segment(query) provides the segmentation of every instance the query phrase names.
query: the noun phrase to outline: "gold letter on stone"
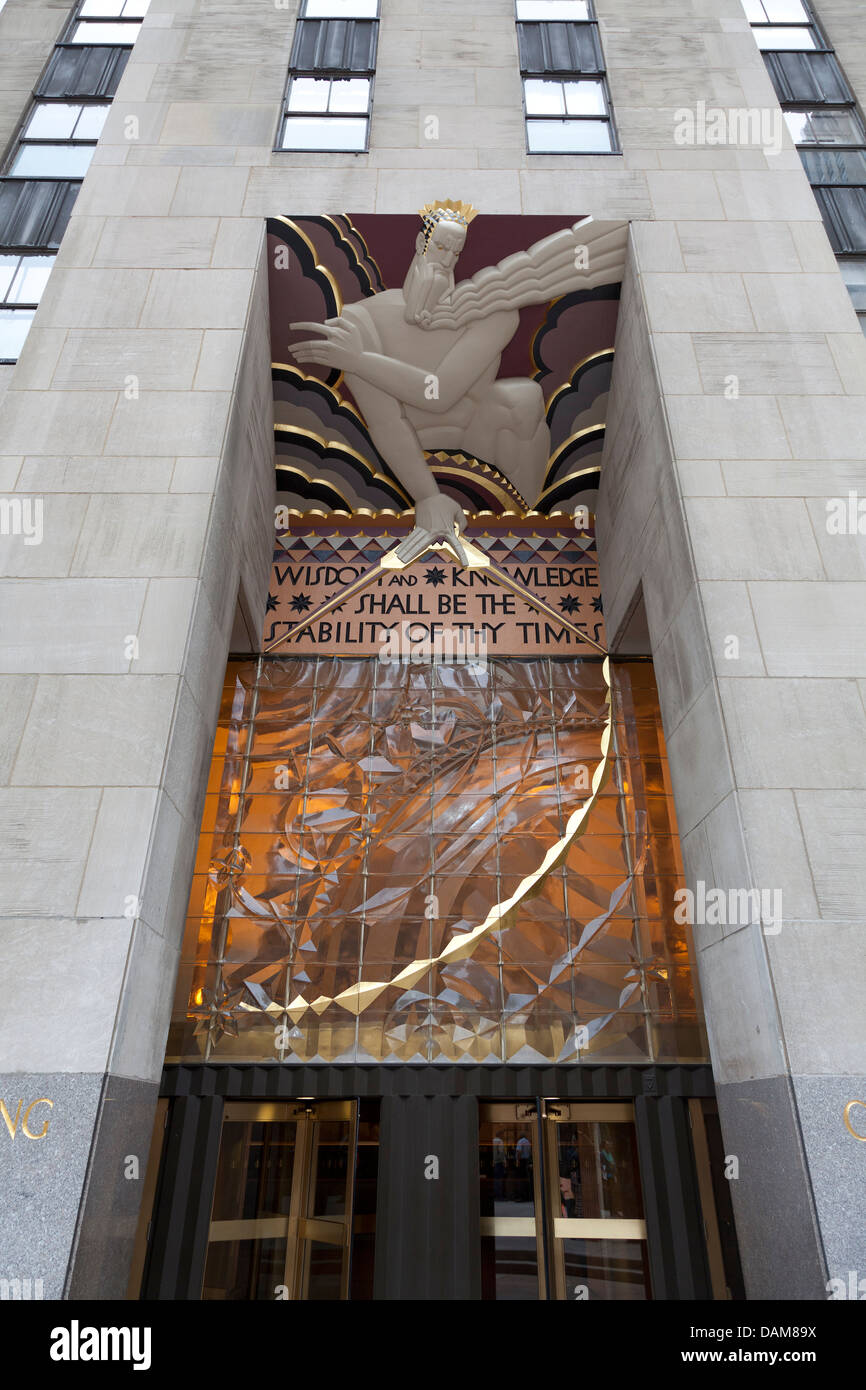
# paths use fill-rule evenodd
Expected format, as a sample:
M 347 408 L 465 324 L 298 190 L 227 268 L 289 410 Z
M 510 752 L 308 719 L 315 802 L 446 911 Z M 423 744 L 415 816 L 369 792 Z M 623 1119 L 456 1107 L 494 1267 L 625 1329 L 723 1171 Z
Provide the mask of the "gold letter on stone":
M 853 1107 L 860 1106 L 866 1109 L 866 1102 L 854 1099 L 848 1102 L 845 1107 L 844 1112 L 844 1120 L 846 1127 L 853 1137 L 861 1142 L 866 1142 L 866 1134 L 861 1134 L 856 1131 L 853 1126 L 850 1118 Z
M 0 1114 L 4 1120 L 9 1131 L 11 1139 L 14 1141 L 21 1113 L 21 1108 L 23 1104 L 23 1098 L 19 1100 L 14 1123 L 12 1121 L 5 1103 L 1 1098 L 0 1101 Z
M 50 1099 L 44 1098 L 39 1098 L 31 1103 L 28 1107 L 25 1113 L 22 1127 L 25 1135 L 32 1140 L 38 1140 L 44 1138 L 47 1132 L 51 1117 L 48 1117 L 44 1120 L 42 1128 L 38 1134 L 32 1133 L 28 1126 L 29 1117 L 34 1107 L 41 1104 L 45 1104 L 52 1108 L 54 1104 Z

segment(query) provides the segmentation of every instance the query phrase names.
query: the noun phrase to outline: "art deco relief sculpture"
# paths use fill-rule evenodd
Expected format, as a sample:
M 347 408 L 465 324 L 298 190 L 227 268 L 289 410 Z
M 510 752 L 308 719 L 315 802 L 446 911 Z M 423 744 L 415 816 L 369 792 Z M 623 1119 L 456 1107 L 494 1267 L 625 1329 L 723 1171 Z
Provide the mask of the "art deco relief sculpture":
M 323 323 L 292 323 L 292 329 L 308 329 L 322 336 L 299 343 L 290 348 L 297 361 L 339 369 L 365 418 L 376 447 L 415 502 L 416 530 L 402 547 L 404 562 L 423 552 L 432 537 L 452 538 L 464 528 L 465 516 L 457 502 L 440 491 L 425 458 L 425 450 L 456 449 L 495 466 L 512 484 L 531 508 L 543 487 L 550 445 L 542 388 L 531 378 L 496 379 L 502 353 L 518 328 L 520 307 L 545 303 L 569 292 L 609 282 L 620 276 L 627 231 L 623 224 L 594 223 L 589 217 L 456 284 L 454 271 L 476 210 L 461 202 L 442 200 L 420 210 L 424 224 L 402 289 L 385 290 L 346 307 L 341 315 Z

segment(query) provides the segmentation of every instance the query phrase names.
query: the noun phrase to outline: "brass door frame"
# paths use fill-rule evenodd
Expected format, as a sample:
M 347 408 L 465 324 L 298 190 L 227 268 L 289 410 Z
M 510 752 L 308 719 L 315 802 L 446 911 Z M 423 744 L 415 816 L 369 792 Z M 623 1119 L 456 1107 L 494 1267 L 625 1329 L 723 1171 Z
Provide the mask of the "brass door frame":
M 648 1241 L 646 1222 L 644 1218 L 568 1218 L 560 1216 L 560 1181 L 556 1124 L 573 1122 L 635 1123 L 634 1105 L 629 1102 L 563 1102 L 551 1098 L 539 1102 L 505 1103 L 482 1103 L 480 1114 L 485 1122 L 532 1124 L 532 1140 L 534 1217 L 481 1217 L 481 1236 L 535 1237 L 540 1299 L 566 1300 L 564 1240 L 570 1238 Z
M 347 1300 L 349 1294 L 353 1216 L 354 1180 L 357 1154 L 358 1108 L 356 1101 L 314 1103 L 312 1114 L 307 1116 L 304 1126 L 305 1154 L 299 1183 L 293 1182 L 293 1194 L 298 1187 L 299 1209 L 295 1240 L 287 1242 L 286 1273 L 290 1268 L 290 1247 L 294 1244 L 294 1271 L 298 1293 L 291 1296 L 304 1301 L 308 1296 L 311 1254 L 310 1243 L 316 1241 L 341 1247 L 344 1251 L 341 1266 L 341 1300 Z M 313 1210 L 316 1187 L 316 1168 L 320 1138 L 319 1121 L 335 1119 L 348 1121 L 346 1187 L 343 1218 L 314 1217 Z
M 645 1218 L 568 1218 L 554 1214 L 559 1208 L 560 1180 L 556 1126 L 563 1123 L 579 1122 L 628 1123 L 635 1127 L 634 1105 L 627 1102 L 564 1102 L 554 1099 L 545 1099 L 542 1106 L 542 1119 L 545 1172 L 548 1191 L 548 1209 L 546 1216 L 550 1226 L 549 1257 L 554 1300 L 562 1301 L 566 1299 L 564 1240 L 580 1238 L 598 1240 L 648 1240 Z
M 355 1175 L 358 1131 L 358 1103 L 354 1101 L 301 1101 L 292 1102 L 228 1101 L 223 1110 L 222 1127 L 228 1122 L 293 1122 L 296 1126 L 289 1215 L 222 1221 L 213 1221 L 214 1190 L 208 1234 L 208 1245 L 215 1242 L 286 1237 L 283 1281 L 290 1301 L 303 1301 L 308 1294 L 310 1266 L 310 1242 L 314 1240 L 343 1248 L 340 1298 L 345 1301 L 349 1294 Z M 312 1216 L 316 1184 L 315 1164 L 318 1153 L 319 1123 L 328 1120 L 348 1121 L 345 1215 L 341 1218 L 324 1218 Z
M 539 1292 L 539 1300 L 545 1300 L 547 1296 L 544 1205 L 543 1162 L 539 1109 L 535 1102 L 483 1103 L 480 1112 L 485 1121 L 496 1123 L 530 1124 L 532 1131 L 533 1197 L 534 1217 L 480 1217 L 481 1236 L 535 1237 Z
M 692 1134 L 692 1143 L 710 1276 L 714 1300 L 728 1300 L 731 1296 L 725 1271 L 717 1211 L 713 1192 L 709 1151 L 701 1099 L 689 1099 L 687 1103 Z

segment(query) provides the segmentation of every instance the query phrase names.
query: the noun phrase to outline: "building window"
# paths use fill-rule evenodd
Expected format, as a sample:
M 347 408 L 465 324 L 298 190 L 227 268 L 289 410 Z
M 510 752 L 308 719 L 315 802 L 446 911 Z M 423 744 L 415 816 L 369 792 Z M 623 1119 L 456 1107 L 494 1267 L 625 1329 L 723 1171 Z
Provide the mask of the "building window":
M 0 363 L 11 363 L 17 360 L 53 264 L 53 255 L 12 255 L 0 253 Z
M 110 103 L 77 104 L 37 101 L 19 138 L 18 148 L 8 172 L 15 177 L 83 178 L 110 108 Z
M 782 50 L 813 50 L 823 46 L 811 23 L 811 19 L 801 0 L 743 0 L 747 15 L 753 27 L 758 45 L 761 49 Z
M 100 44 L 133 44 L 149 7 L 150 0 L 82 0 L 64 43 L 93 45 Z
M 296 26 L 278 148 L 282 150 L 363 152 L 367 150 L 378 33 L 378 0 L 305 0 Z
M 20 353 L 81 185 L 107 117 L 114 95 L 151 0 L 79 0 L 62 37 L 55 47 L 15 141 L 0 180 L 0 362 L 14 362 Z
M 742 0 L 781 105 L 787 125 L 809 179 L 862 327 L 866 333 L 866 127 L 848 82 L 805 0 Z
M 840 261 L 840 269 L 854 308 L 857 313 L 862 332 L 866 335 L 866 258 L 848 258 Z
M 600 154 L 618 152 L 615 136 L 598 25 L 589 0 L 515 0 L 521 74 L 523 82 L 528 153 L 583 153 Z

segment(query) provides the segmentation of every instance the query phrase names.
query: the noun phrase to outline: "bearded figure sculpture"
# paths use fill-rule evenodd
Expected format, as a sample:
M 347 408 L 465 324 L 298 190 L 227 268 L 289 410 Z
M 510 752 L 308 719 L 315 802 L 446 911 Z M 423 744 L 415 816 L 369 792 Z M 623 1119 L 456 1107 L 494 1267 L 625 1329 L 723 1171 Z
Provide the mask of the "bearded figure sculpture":
M 424 226 L 416 240 L 415 254 L 401 289 L 386 290 L 345 307 L 342 314 L 323 323 L 294 323 L 290 327 L 319 334 L 290 348 L 297 361 L 341 370 L 378 450 L 415 502 L 415 531 L 400 548 L 407 563 L 436 536 L 452 541 L 464 528 L 465 516 L 459 504 L 438 489 L 424 451 L 459 450 L 500 470 L 531 509 L 541 492 L 548 463 L 550 441 L 541 386 L 530 378 L 497 379 L 501 355 L 516 331 L 522 306 L 543 304 L 574 290 L 605 284 L 621 275 L 628 226 L 585 218 L 457 284 L 454 270 L 476 210 L 461 201 L 440 200 L 420 210 Z

